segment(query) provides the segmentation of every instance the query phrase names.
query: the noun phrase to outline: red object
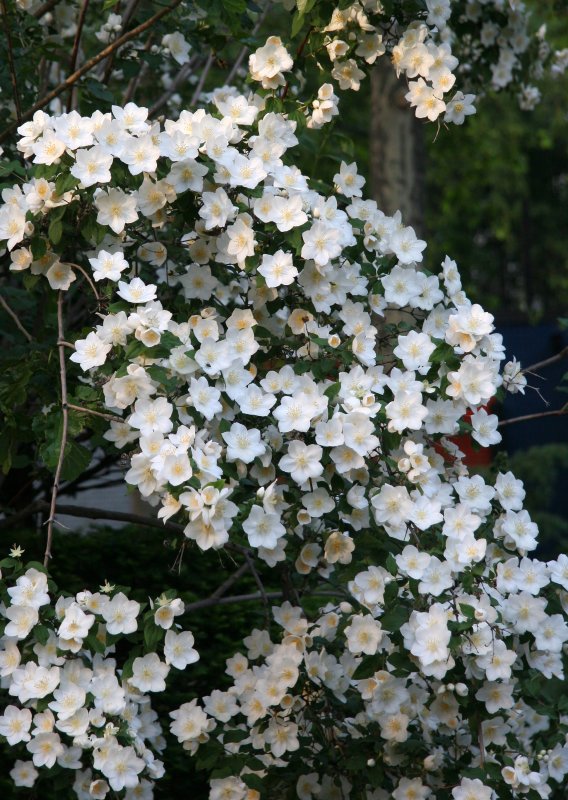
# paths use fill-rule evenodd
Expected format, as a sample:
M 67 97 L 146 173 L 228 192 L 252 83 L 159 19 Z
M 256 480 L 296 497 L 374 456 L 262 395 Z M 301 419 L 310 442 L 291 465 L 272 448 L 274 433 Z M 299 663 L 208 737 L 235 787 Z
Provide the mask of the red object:
M 451 441 L 455 443 L 465 455 L 464 462 L 468 467 L 475 467 L 490 466 L 493 457 L 492 446 L 474 449 L 471 434 L 463 434 L 455 437 L 450 437 Z M 496 402 L 494 397 L 483 407 L 489 414 Z M 466 423 L 470 421 L 473 412 L 469 408 L 463 418 Z

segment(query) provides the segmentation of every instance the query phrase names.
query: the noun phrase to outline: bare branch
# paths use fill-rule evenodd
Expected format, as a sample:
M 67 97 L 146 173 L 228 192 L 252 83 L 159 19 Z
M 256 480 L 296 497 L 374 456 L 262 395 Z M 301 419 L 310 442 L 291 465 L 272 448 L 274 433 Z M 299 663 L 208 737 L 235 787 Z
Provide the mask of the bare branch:
M 226 605 L 244 602 L 257 601 L 265 598 L 268 600 L 280 599 L 285 597 L 285 593 L 281 591 L 266 592 L 263 598 L 260 592 L 258 593 L 253 593 L 237 595 L 233 595 L 228 597 L 217 597 L 211 596 L 202 600 L 196 601 L 185 606 L 185 612 L 189 612 L 218 605 Z M 337 593 L 330 591 L 315 591 L 309 595 L 316 597 L 337 597 Z
M 66 408 L 73 410 L 83 413 L 89 414 L 98 417 L 102 418 L 108 421 L 112 421 L 123 422 L 124 420 L 120 417 L 115 415 L 104 413 L 94 410 L 72 404 L 68 403 Z
M 33 338 L 20 321 L 18 317 L 14 311 L 10 307 L 4 298 L 0 294 L 0 304 L 12 319 L 15 323 L 17 328 L 21 331 L 28 341 L 33 341 Z
M 539 362 L 537 362 L 527 367 L 521 369 L 522 373 L 528 372 L 533 373 L 550 365 L 559 361 L 568 356 L 568 345 L 559 352 L 553 356 L 550 357 Z
M 185 612 L 189 612 L 213 606 L 231 604 L 250 601 L 276 599 L 283 597 L 283 593 L 279 591 L 275 592 L 264 593 L 264 596 L 259 593 L 253 593 L 223 597 L 210 597 L 203 600 L 196 601 L 185 606 Z
M 86 15 L 90 0 L 83 0 L 79 15 L 78 22 L 69 64 L 69 73 L 72 74 L 75 70 L 80 43 L 81 38 Z M 67 108 L 68 112 L 71 111 L 73 104 L 73 96 L 74 90 L 71 86 L 69 93 L 67 104 Z
M 85 278 L 89 284 L 93 292 L 98 303 L 100 303 L 100 297 L 94 284 L 92 280 L 84 268 L 78 264 L 71 262 L 65 262 L 67 265 L 80 271 Z
M 250 48 L 246 46 L 241 49 L 241 50 L 227 78 L 226 83 L 230 85 L 230 84 L 236 75 L 246 55 Z M 264 6 L 263 10 L 254 27 L 251 35 L 254 37 L 260 28 L 268 12 L 270 4 L 270 0 L 267 0 Z
M 17 123 L 20 124 L 22 120 L 22 116 L 19 91 L 17 80 L 17 75 L 15 67 L 13 49 L 9 19 L 9 15 L 6 0 L 0 0 L 4 25 L 7 47 L 8 63 L 15 107 L 16 109 Z
M 144 22 L 124 34 L 82 65 L 82 67 L 70 75 L 50 92 L 43 97 L 30 108 L 22 114 L 21 121 L 25 121 L 33 117 L 34 113 L 48 105 L 52 101 L 72 86 L 84 75 L 90 71 L 103 60 L 113 53 L 124 44 L 150 28 L 160 19 L 173 11 L 181 4 L 182 0 L 174 0 L 171 4 L 165 7 Z M 6 140 L 18 125 L 17 123 L 9 126 L 0 134 L 0 143 Z
M 177 90 L 182 83 L 186 80 L 197 60 L 197 57 L 192 57 L 189 62 L 183 65 L 168 88 L 149 109 L 149 118 L 153 117 L 159 112 L 169 99 Z
M 210 53 L 206 61 L 200 77 L 196 88 L 190 102 L 190 106 L 193 107 L 198 101 L 200 97 L 207 77 L 214 61 L 214 57 L 212 53 Z
M 177 533 L 183 533 L 183 526 L 168 522 L 164 524 L 159 519 L 136 514 L 89 507 L 57 504 L 58 513 L 63 515 L 100 521 L 115 521 L 136 524 L 161 530 L 167 530 Z M 0 530 L 8 528 L 33 515 L 39 511 L 44 511 L 50 509 L 50 504 L 43 500 L 38 500 L 22 510 L 0 521 Z
M 513 418 L 499 421 L 498 427 L 502 427 L 516 423 L 554 416 L 560 416 L 568 414 L 568 407 L 563 407 L 563 408 L 550 411 L 534 413 Z
M 263 602 L 267 628 L 270 623 L 270 610 L 268 597 L 261 579 L 257 571 L 252 558 L 249 552 L 245 550 L 244 552 L 244 556 L 259 590 L 259 594 Z
M 103 83 L 107 84 L 111 77 L 115 54 L 114 52 L 109 58 L 107 64 L 102 63 L 99 68 L 98 75 L 101 79 Z M 130 2 L 123 13 L 121 24 L 123 29 L 126 28 L 138 5 L 141 0 L 130 0 Z
M 64 338 L 63 311 L 63 301 L 64 293 L 60 289 L 58 293 L 57 310 L 60 378 L 62 420 L 62 428 L 60 448 L 52 489 L 47 531 L 46 546 L 44 557 L 44 567 L 48 566 L 51 555 L 53 532 L 53 526 L 55 518 L 57 497 L 67 441 L 68 425 L 67 390 L 66 367 L 64 346 L 62 342 Z
M 34 11 L 32 12 L 32 16 L 36 18 L 36 19 L 40 19 L 53 9 L 61 0 L 48 0 L 46 2 Z
M 145 76 L 148 70 L 148 63 L 144 62 L 141 66 L 136 75 L 130 80 L 125 94 L 123 100 L 123 105 L 125 105 L 132 100 L 137 89 L 140 83 Z M 145 51 L 149 51 L 153 40 L 153 35 L 151 32 L 146 42 Z M 112 64 L 110 70 L 112 73 Z M 107 82 L 105 73 L 105 82 Z M 110 80 L 110 73 L 109 78 Z
M 231 575 L 211 594 L 209 599 L 216 599 L 224 596 L 231 587 L 235 583 L 249 570 L 249 563 L 245 562 Z

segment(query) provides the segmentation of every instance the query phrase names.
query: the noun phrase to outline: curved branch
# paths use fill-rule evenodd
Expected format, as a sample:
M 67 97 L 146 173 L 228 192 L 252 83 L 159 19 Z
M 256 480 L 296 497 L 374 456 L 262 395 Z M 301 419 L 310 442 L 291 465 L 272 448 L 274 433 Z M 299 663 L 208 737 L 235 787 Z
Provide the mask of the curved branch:
M 171 4 L 163 8 L 147 20 L 126 33 L 90 59 L 79 69 L 70 75 L 62 82 L 21 115 L 21 121 L 25 121 L 33 117 L 34 113 L 48 105 L 49 103 L 71 87 L 84 75 L 103 60 L 113 53 L 124 44 L 150 28 L 160 19 L 173 11 L 181 4 L 182 0 L 174 0 Z M 16 122 L 5 129 L 0 135 L 0 143 L 6 140 L 18 126 L 20 122 Z
M 19 125 L 22 120 L 22 116 L 19 92 L 17 81 L 17 75 L 15 67 L 13 49 L 7 4 L 5 0 L 0 0 L 4 25 L 6 39 L 9 70 L 17 119 Z
M 83 0 L 80 12 L 70 60 L 69 69 L 70 74 L 75 71 L 76 63 L 84 24 L 86 15 L 90 0 Z M 71 111 L 73 102 L 73 87 L 70 87 L 67 105 L 67 112 Z
M 67 388 L 65 352 L 62 341 L 64 337 L 63 314 L 63 299 L 64 293 L 60 290 L 58 294 L 57 309 L 58 333 L 58 342 L 60 373 L 61 403 L 62 415 L 62 430 L 59 455 L 52 488 L 51 499 L 47 524 L 47 532 L 46 545 L 43 564 L 46 568 L 51 557 L 51 553 L 57 498 L 67 441 L 68 427 Z
M 556 354 L 548 358 L 530 365 L 527 367 L 521 369 L 521 372 L 524 373 L 528 372 L 532 373 L 539 369 L 544 368 L 556 362 L 561 360 L 565 357 L 568 357 L 568 345 Z
M 568 414 L 568 406 L 555 410 L 530 414 L 525 415 L 509 419 L 499 421 L 498 427 L 503 427 L 512 424 L 542 418 L 556 416 L 560 416 Z
M 18 317 L 14 311 L 10 307 L 3 297 L 0 294 L 0 304 L 6 312 L 13 320 L 16 326 L 23 334 L 29 342 L 33 341 L 33 338 L 20 321 Z

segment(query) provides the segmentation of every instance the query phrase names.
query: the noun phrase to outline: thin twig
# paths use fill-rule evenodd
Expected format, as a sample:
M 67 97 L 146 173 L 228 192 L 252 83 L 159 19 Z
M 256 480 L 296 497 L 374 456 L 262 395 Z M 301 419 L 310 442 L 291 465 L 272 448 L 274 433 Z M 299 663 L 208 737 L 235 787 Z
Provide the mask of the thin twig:
M 520 369 L 522 373 L 529 372 L 534 372 L 538 370 L 546 367 L 568 356 L 568 346 L 566 346 L 558 353 L 548 358 L 524 368 Z
M 71 74 L 75 71 L 80 42 L 85 21 L 86 15 L 90 0 L 83 0 L 81 7 L 77 24 L 77 28 L 75 36 L 69 64 L 69 73 Z M 67 105 L 68 112 L 72 110 L 74 89 L 70 87 Z
M 285 597 L 285 593 L 281 591 L 275 591 L 271 592 L 266 592 L 263 597 L 260 592 L 222 597 L 214 598 L 214 596 L 185 605 L 185 612 L 189 612 L 217 605 L 225 605 L 251 601 L 264 600 L 264 598 L 271 600 Z M 315 591 L 309 594 L 315 597 L 337 597 L 337 593 L 329 591 Z
M 498 427 L 503 427 L 512 424 L 542 418 L 556 416 L 560 416 L 568 414 L 568 407 L 563 407 L 563 408 L 550 411 L 534 413 L 499 421 Z
M 84 268 L 78 264 L 71 262 L 65 262 L 67 265 L 80 271 L 83 275 L 89 284 L 98 302 L 100 302 L 100 297 L 94 284 L 92 280 Z
M 270 625 L 270 609 L 268 597 L 261 579 L 257 571 L 252 558 L 249 552 L 245 550 L 244 555 L 247 563 L 255 581 L 258 587 L 260 596 L 262 599 L 264 607 L 267 627 Z
M 30 343 L 33 339 L 33 338 L 20 321 L 18 317 L 14 311 L 10 307 L 4 298 L 0 294 L 0 304 L 9 315 L 14 321 L 17 327 L 23 334 Z
M 111 76 L 115 56 L 115 52 L 108 58 L 108 64 L 102 63 L 100 68 L 98 74 L 104 84 L 108 84 Z M 140 0 L 132 0 L 126 8 L 121 20 L 122 29 L 126 28 Z
M 59 363 L 60 367 L 61 408 L 62 416 L 62 427 L 60 449 L 52 489 L 47 531 L 46 546 L 43 563 L 46 568 L 51 558 L 51 553 L 53 534 L 53 526 L 56 510 L 57 497 L 67 441 L 68 425 L 67 391 L 66 368 L 64 345 L 62 343 L 64 336 L 63 313 L 63 300 L 64 294 L 62 290 L 58 291 L 57 311 L 58 333 Z
M 15 67 L 13 49 L 9 19 L 8 9 L 6 4 L 6 0 L 0 0 L 4 24 L 7 48 L 8 62 L 9 69 L 17 120 L 17 125 L 21 124 L 22 118 L 20 99 L 17 80 L 17 75 Z
M 226 83 L 230 85 L 237 73 L 246 55 L 250 48 L 245 45 L 240 52 L 229 74 Z M 267 0 L 262 12 L 257 21 L 252 31 L 251 36 L 254 37 L 260 28 L 267 14 L 270 4 L 270 0 Z
M 110 414 L 99 412 L 94 410 L 68 403 L 66 408 L 73 410 L 83 413 L 85 413 L 102 418 L 108 421 L 112 421 L 125 422 L 121 417 Z
M 481 719 L 478 724 L 478 743 L 480 751 L 480 765 L 483 769 L 485 765 L 485 750 L 483 734 L 483 729 Z
M 37 19 L 41 19 L 44 15 L 51 11 L 61 0 L 48 0 L 45 3 L 35 10 L 36 11 L 31 12 L 33 17 Z
M 216 599 L 224 596 L 229 589 L 233 585 L 249 570 L 250 566 L 248 562 L 245 562 L 231 575 L 211 594 L 209 599 Z
M 180 69 L 168 88 L 149 109 L 149 117 L 152 118 L 158 113 L 188 76 L 191 70 L 197 61 L 197 58 L 194 56 Z
M 222 605 L 259 600 L 267 601 L 270 599 L 277 599 L 283 597 L 283 593 L 279 591 L 260 594 L 262 593 L 253 593 L 223 597 L 210 597 L 203 600 L 196 601 L 185 606 L 185 613 L 217 605 Z
M 125 105 L 132 100 L 137 89 L 140 83 L 145 76 L 148 70 L 148 63 L 144 62 L 134 77 L 130 81 L 123 99 L 123 105 Z M 146 42 L 145 51 L 149 52 L 153 39 L 153 34 L 150 33 Z
M 214 59 L 213 53 L 210 53 L 205 64 L 203 69 L 198 83 L 190 102 L 190 107 L 193 107 L 198 101 L 201 95 L 205 82 L 205 81 L 212 66 Z
M 292 68 L 292 70 L 296 67 L 299 60 L 302 55 L 310 36 L 314 29 L 313 26 L 310 26 L 304 38 L 298 48 L 296 54 Z M 289 80 L 286 83 L 281 94 L 281 99 L 284 100 L 288 93 L 290 86 Z
M 136 524 L 161 530 L 165 529 L 177 533 L 183 533 L 183 526 L 168 522 L 164 523 L 158 519 L 129 513 L 89 507 L 57 504 L 59 514 L 81 518 L 97 520 L 115 521 Z M 38 500 L 27 507 L 0 521 L 0 531 L 18 523 L 39 511 L 47 511 L 51 505 L 44 500 Z
M 150 28 L 160 19 L 173 11 L 181 4 L 182 0 L 174 0 L 171 4 L 165 7 L 144 22 L 129 31 L 109 45 L 82 65 L 82 67 L 70 75 L 50 92 L 43 97 L 30 108 L 22 114 L 21 120 L 25 121 L 33 117 L 34 113 L 43 108 L 74 84 L 84 75 L 90 71 L 103 60 L 124 44 Z M 8 138 L 19 123 L 8 126 L 0 135 L 0 143 Z

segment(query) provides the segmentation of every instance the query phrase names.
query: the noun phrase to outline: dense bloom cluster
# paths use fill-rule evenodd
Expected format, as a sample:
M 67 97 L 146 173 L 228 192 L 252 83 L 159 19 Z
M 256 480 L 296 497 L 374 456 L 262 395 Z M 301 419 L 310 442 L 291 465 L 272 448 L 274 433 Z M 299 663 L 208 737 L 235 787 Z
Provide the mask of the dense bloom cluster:
M 298 142 L 297 122 L 267 106 L 266 95 L 284 83 L 292 61 L 277 36 L 251 56 L 251 73 L 264 93 L 246 95 L 226 86 L 212 93 L 209 110 L 183 111 L 175 121 L 149 122 L 147 109 L 131 103 L 107 113 L 47 115 L 41 111 L 20 127 L 18 149 L 34 166 L 29 181 L 2 192 L 0 236 L 10 254 L 11 270 L 43 275 L 54 290 L 74 292 L 85 274 L 104 307 L 93 330 L 77 340 L 71 360 L 99 392 L 114 419 L 105 435 L 130 461 L 125 480 L 202 550 L 236 547 L 264 565 L 289 567 L 289 599 L 273 609 L 276 641 L 265 631 L 254 630 L 226 667 L 233 684 L 171 711 L 171 732 L 191 754 L 211 748 L 232 772 L 211 780 L 211 798 L 245 799 L 295 777 L 298 797 L 428 798 L 450 785 L 453 800 L 491 799 L 493 790 L 547 797 L 568 771 L 566 707 L 540 713 L 539 680 L 563 678 L 568 606 L 568 558 L 542 563 L 528 555 L 537 547 L 537 527 L 523 508 L 524 488 L 508 471 L 490 481 L 469 473 L 453 436 L 468 430 L 482 447 L 498 442 L 497 417 L 485 408 L 498 391 L 523 391 L 525 378 L 514 360 L 500 369 L 505 354 L 491 315 L 467 298 L 450 257 L 434 275 L 422 264 L 426 245 L 398 214 L 388 216 L 362 194 L 364 182 L 354 163 L 341 162 L 330 194 L 316 191 L 288 154 Z M 45 575 L 31 569 L 7 589 L 3 658 L 7 691 L 21 703 L 6 710 L 0 725 L 33 755 L 14 769 L 15 782 L 32 781 L 36 767 L 67 761 L 83 771 L 83 748 L 92 751 L 92 775 L 81 772 L 75 787 L 79 797 L 103 797 L 107 789 L 137 791 L 143 775 L 159 778 L 160 731 L 146 705 L 146 692 L 163 691 L 167 672 L 196 660 L 192 637 L 171 627 L 184 607 L 171 597 L 148 615 L 149 631 L 167 630 L 162 651 L 150 646 L 120 668 L 111 657 L 112 637 L 137 631 L 140 606 L 120 593 L 59 599 L 46 635 L 36 633 L 44 605 L 50 604 Z M 417 28 L 400 67 L 417 73 L 411 101 L 442 112 L 434 85 L 450 72 L 450 48 L 430 49 Z M 324 84 L 310 121 L 314 128 L 333 115 L 333 90 Z M 338 82 L 345 81 L 348 50 L 333 41 Z M 78 229 L 89 248 L 71 253 L 64 233 Z M 336 13 L 328 32 L 340 31 L 354 9 Z M 50 698 L 33 732 L 31 704 Z M 428 90 L 432 104 L 414 95 Z M 330 602 L 317 608 L 320 591 Z M 413 67 L 411 52 L 424 56 Z
M 0 734 L 10 746 L 23 751 L 26 756 L 17 759 L 10 774 L 16 787 L 33 787 L 41 768 L 51 769 L 56 765 L 71 772 L 73 787 L 78 799 L 103 798 L 111 791 L 125 790 L 125 798 L 151 797 L 153 782 L 163 776 L 164 766 L 158 757 L 166 745 L 159 720 L 151 705 L 150 693 L 165 691 L 165 680 L 172 667 L 181 671 L 199 658 L 190 631 L 179 631 L 173 619 L 184 611 L 182 601 L 172 596 L 159 597 L 155 608 L 144 612 L 143 606 L 107 584 L 97 592 L 84 591 L 70 597 L 55 594 L 45 572 L 33 566 L 24 570 L 17 557 L 3 560 L 2 595 L 9 599 L 0 608 L 4 631 L 0 639 L 0 674 L 7 699 L 0 716 Z M 131 649 L 133 656 L 120 665 L 115 654 L 133 634 L 145 644 Z

